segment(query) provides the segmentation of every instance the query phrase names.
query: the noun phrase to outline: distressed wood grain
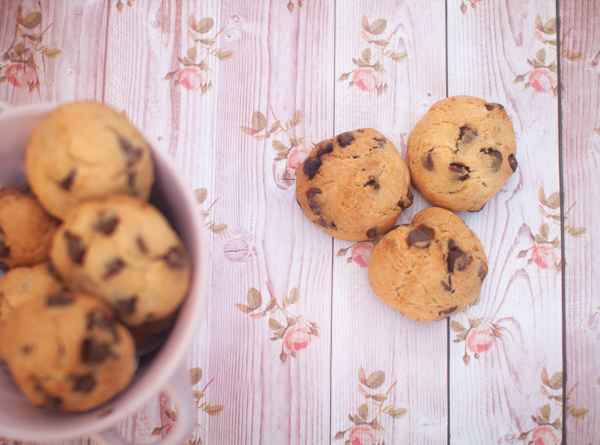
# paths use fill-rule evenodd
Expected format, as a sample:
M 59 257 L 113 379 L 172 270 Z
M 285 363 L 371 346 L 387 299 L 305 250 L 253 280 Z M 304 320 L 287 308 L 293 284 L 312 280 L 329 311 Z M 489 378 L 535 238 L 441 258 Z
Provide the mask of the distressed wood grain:
M 599 28 L 600 6 L 597 2 L 586 1 L 560 2 L 562 49 L 565 55 L 562 59 L 562 91 L 561 100 L 563 171 L 565 223 L 566 232 L 564 236 L 566 271 L 565 277 L 566 341 L 567 350 L 566 389 L 570 397 L 567 407 L 566 426 L 566 443 L 596 443 L 600 434 L 600 359 L 598 352 L 600 345 L 600 279 L 596 272 L 596 253 L 600 247 L 596 234 L 600 231 L 600 213 L 596 204 L 600 198 L 600 192 L 596 184 L 599 170 L 600 136 L 599 90 L 600 74 L 600 35 Z M 583 54 L 577 62 L 569 61 L 567 50 L 572 57 L 577 50 Z M 586 229 L 585 233 L 569 231 L 569 227 Z M 573 233 L 581 235 L 574 238 Z
M 287 132 L 293 137 L 313 141 L 332 131 L 333 61 L 333 3 L 311 2 L 290 12 L 282 0 L 258 5 L 224 0 L 221 16 L 237 19 L 239 34 L 229 48 L 235 53 L 227 66 L 220 64 L 217 91 L 216 153 L 214 174 L 215 192 L 220 198 L 214 217 L 229 224 L 229 232 L 215 240 L 213 251 L 213 293 L 210 305 L 210 374 L 218 377 L 223 414 L 211 421 L 205 442 L 218 444 L 235 443 L 324 443 L 329 437 L 331 242 L 308 222 L 296 204 L 292 177 L 286 176 L 286 166 L 293 165 L 292 159 L 276 162 L 273 141 L 278 140 L 289 149 L 292 145 L 290 137 L 274 130 L 268 139 L 264 137 L 278 119 L 284 128 L 297 109 L 303 113 L 302 122 Z M 301 315 L 321 328 L 321 338 L 310 336 L 310 342 L 293 357 L 283 349 L 284 340 L 269 340 L 279 329 L 273 320 L 286 327 L 288 322 L 281 311 L 269 311 L 267 316 L 256 319 L 239 310 L 236 304 L 250 305 L 246 298 L 249 288 L 256 288 L 262 295 L 261 314 L 273 296 L 283 308 L 283 300 L 295 286 L 299 293 L 298 302 L 286 307 L 290 318 Z M 256 134 L 245 133 L 241 127 L 255 128 Z
M 406 318 L 383 303 L 371 290 L 365 266 L 369 253 L 360 254 L 362 248 L 370 249 L 370 243 L 357 244 L 335 240 L 334 252 L 341 255 L 334 258 L 332 317 L 332 375 L 336 377 L 332 382 L 331 396 L 332 404 L 331 422 L 333 435 L 339 432 L 340 443 L 360 432 L 347 415 L 360 415 L 364 402 L 369 408 L 368 422 L 375 416 L 385 430 L 370 430 L 379 440 L 388 443 L 440 444 L 447 441 L 447 322 L 419 323 Z M 405 160 L 405 143 L 408 133 L 433 102 L 445 96 L 445 19 L 443 2 L 379 2 L 352 1 L 336 9 L 336 48 L 335 134 L 360 128 L 374 128 L 391 140 Z M 376 399 L 366 398 L 364 393 L 387 396 L 383 406 L 392 405 L 396 411 L 405 408 L 407 413 L 395 420 L 389 411 L 377 415 Z M 387 74 L 382 71 L 375 74 L 381 80 L 373 83 L 365 76 L 373 71 L 362 71 L 351 59 L 367 61 L 370 52 L 369 66 L 381 62 Z M 416 196 L 414 204 L 400 216 L 399 223 L 407 223 L 413 214 L 428 205 L 413 188 Z M 382 50 L 400 59 L 396 61 L 387 56 L 379 58 L 381 45 L 368 43 L 361 35 L 361 31 L 371 40 L 390 41 Z M 381 387 L 370 385 L 369 377 L 377 371 L 383 371 L 385 380 Z M 366 376 L 359 393 L 359 370 L 362 366 Z M 378 84 L 383 87 L 382 94 L 372 87 Z M 363 15 L 368 23 L 363 24 Z
M 489 270 L 482 289 L 480 304 L 452 318 L 452 322 L 468 327 L 482 323 L 478 328 L 470 331 L 465 343 L 450 343 L 450 443 L 513 443 L 524 432 L 530 441 L 537 425 L 531 420 L 549 400 L 540 392 L 542 368 L 551 374 L 562 371 L 562 338 L 561 275 L 550 269 L 543 269 L 536 263 L 528 264 L 530 257 L 519 258 L 519 251 L 532 248 L 533 238 L 547 220 L 538 210 L 538 192 L 540 188 L 554 192 L 559 190 L 558 150 L 558 99 L 550 92 L 538 92 L 527 75 L 519 82 L 516 77 L 531 70 L 526 60 L 534 60 L 543 44 L 535 36 L 536 14 L 546 21 L 556 16 L 553 5 L 540 1 L 524 3 L 509 2 L 503 3 L 483 1 L 462 12 L 458 2 L 448 2 L 448 95 L 468 94 L 504 105 L 513 123 L 517 137 L 518 168 L 505 187 L 478 213 L 459 214 L 481 240 L 487 253 Z M 556 236 L 561 231 L 550 221 L 547 231 Z M 483 347 L 471 335 L 487 338 Z M 492 337 L 493 332 L 501 333 L 502 339 Z M 453 329 L 451 341 L 459 336 Z M 533 85 L 529 88 L 523 88 L 528 80 Z M 560 430 L 551 433 L 560 438 Z

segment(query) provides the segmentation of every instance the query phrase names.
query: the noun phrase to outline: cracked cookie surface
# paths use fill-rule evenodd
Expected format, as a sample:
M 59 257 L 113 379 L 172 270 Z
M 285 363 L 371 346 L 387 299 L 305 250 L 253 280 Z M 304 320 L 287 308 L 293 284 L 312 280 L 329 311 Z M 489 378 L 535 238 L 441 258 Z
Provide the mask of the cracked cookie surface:
M 98 298 L 82 293 L 59 291 L 18 307 L 3 329 L 1 338 L 4 361 L 22 393 L 35 405 L 67 411 L 77 412 L 90 410 L 108 401 L 127 387 L 136 369 L 134 342 L 127 329 L 115 321 L 113 311 Z
M 511 122 L 503 106 L 496 103 L 489 103 L 479 98 L 468 96 L 455 96 L 436 102 L 410 133 L 407 143 L 407 157 L 413 183 L 428 201 L 434 205 L 457 211 L 479 211 L 491 198 L 497 194 L 517 168 L 515 133 Z
M 162 214 L 151 204 L 129 195 L 113 195 L 102 201 L 89 201 L 81 204 L 69 213 L 55 235 L 50 253 L 51 262 L 62 279 L 70 288 L 95 294 L 107 301 L 114 309 L 120 321 L 129 326 L 135 326 L 159 320 L 169 316 L 179 307 L 188 290 L 190 278 L 190 259 L 179 237 Z
M 30 194 L 18 189 L 0 189 L 0 269 L 5 270 L 15 267 L 30 266 L 47 260 L 52 237 L 58 225 L 58 221 L 49 215 L 35 198 Z
M 103 104 L 95 102 L 75 102 L 58 107 L 36 126 L 29 141 L 26 154 L 26 170 L 29 183 L 34 193 L 48 212 L 61 220 L 69 210 L 83 200 L 99 200 L 112 193 L 128 193 L 147 200 L 154 179 L 153 164 L 149 147 L 141 135 L 125 118 Z
M 416 214 L 410 224 L 397 226 L 381 238 L 373 248 L 368 268 L 369 279 L 372 289 L 384 302 L 404 315 L 417 321 L 439 320 L 459 312 L 475 300 L 479 294 L 484 279 L 487 274 L 487 259 L 482 245 L 476 234 L 455 214 L 445 209 L 434 207 L 430 207 Z
M 392 228 L 401 213 L 412 204 L 413 196 L 410 190 L 410 174 L 407 166 L 392 143 L 385 136 L 373 129 L 360 129 L 340 134 L 317 144 L 297 172 L 296 181 L 296 197 L 299 204 L 307 218 L 328 234 L 336 238 L 351 241 L 362 241 L 374 238 Z

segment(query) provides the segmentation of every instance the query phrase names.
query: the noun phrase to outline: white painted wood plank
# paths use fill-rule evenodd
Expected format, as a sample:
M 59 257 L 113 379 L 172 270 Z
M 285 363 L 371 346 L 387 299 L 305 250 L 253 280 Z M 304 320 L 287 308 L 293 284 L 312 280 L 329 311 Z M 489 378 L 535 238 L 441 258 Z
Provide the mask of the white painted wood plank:
M 410 320 L 387 306 L 371 291 L 365 266 L 371 243 L 358 244 L 336 240 L 334 261 L 332 371 L 332 435 L 339 433 L 339 443 L 362 436 L 363 443 L 384 443 L 440 444 L 447 441 L 447 322 L 420 323 Z M 337 83 L 335 101 L 335 131 L 326 138 L 345 131 L 361 128 L 376 128 L 394 143 L 402 157 L 406 160 L 405 143 L 408 133 L 433 102 L 445 96 L 445 18 L 443 2 L 373 2 L 355 1 L 338 4 L 336 12 L 336 38 L 335 59 Z M 362 367 L 370 386 L 382 370 L 385 380 L 381 387 L 370 389 L 364 383 L 360 385 L 368 394 L 382 394 L 388 397 L 381 408 L 391 404 L 396 411 L 379 412 L 377 399 L 367 398 L 359 392 L 359 371 Z M 366 47 L 371 54 L 369 66 L 379 61 L 380 48 L 398 60 L 385 56 L 380 58 L 387 75 L 372 68 L 360 69 L 352 60 L 364 59 Z M 382 428 L 353 424 L 348 415 L 356 416 L 365 402 L 369 411 L 367 421 L 377 420 Z M 413 188 L 416 196 L 413 206 L 400 216 L 399 223 L 407 223 L 413 214 L 428 206 Z M 384 48 L 385 42 L 369 43 L 360 35 L 364 32 L 369 40 L 390 41 Z M 368 35 L 362 28 L 363 14 L 367 22 Z M 385 92 L 370 88 L 379 84 Z M 386 28 L 380 33 L 383 23 L 385 19 Z
M 484 1 L 476 4 L 476 9 L 468 7 L 462 12 L 458 4 L 448 6 L 448 39 L 449 95 L 468 94 L 503 104 L 512 120 L 517 136 L 517 159 L 520 166 L 503 189 L 477 214 L 459 214 L 481 239 L 487 254 L 489 270 L 481 294 L 481 303 L 465 313 L 452 317 L 453 322 L 460 322 L 468 331 L 471 321 L 483 325 L 462 334 L 467 342 L 450 343 L 450 434 L 452 444 L 491 443 L 512 443 L 520 436 L 532 440 L 545 433 L 560 438 L 561 428 L 537 431 L 531 416 L 545 415 L 548 399 L 540 391 L 542 369 L 551 375 L 562 370 L 562 330 L 561 275 L 554 269 L 545 269 L 531 262 L 533 236 L 548 223 L 548 239 L 552 240 L 560 232 L 552 219 L 545 218 L 538 210 L 538 192 L 541 186 L 549 193 L 559 190 L 558 141 L 558 114 L 557 99 L 552 92 L 537 92 L 544 88 L 526 73 L 532 69 L 526 61 L 542 55 L 539 50 L 545 48 L 543 64 L 550 65 L 553 59 L 551 46 L 535 39 L 536 14 L 545 22 L 555 17 L 554 5 L 543 2 L 530 2 L 526 4 L 502 4 Z M 550 245 L 549 262 L 558 257 L 560 251 Z M 549 421 L 559 417 L 553 404 Z M 491 336 L 499 330 L 502 340 Z M 557 75 L 547 70 L 551 77 L 549 85 Z M 461 333 L 452 331 L 452 340 Z M 530 88 L 524 89 L 525 82 L 532 84 Z M 549 390 L 557 395 L 561 391 Z

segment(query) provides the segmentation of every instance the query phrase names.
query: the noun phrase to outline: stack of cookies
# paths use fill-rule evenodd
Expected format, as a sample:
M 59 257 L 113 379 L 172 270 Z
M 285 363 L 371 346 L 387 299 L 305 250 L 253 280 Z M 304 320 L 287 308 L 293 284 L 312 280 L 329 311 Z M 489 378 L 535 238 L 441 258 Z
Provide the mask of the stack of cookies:
M 418 321 L 439 320 L 461 311 L 477 298 L 487 271 L 487 260 L 481 241 L 454 212 L 480 211 L 489 200 L 497 194 L 517 168 L 515 134 L 510 120 L 502 105 L 467 96 L 455 96 L 437 102 L 417 124 L 409 136 L 407 144 L 408 168 L 392 143 L 376 130 L 364 129 L 344 133 L 316 145 L 299 170 L 296 179 L 296 198 L 305 215 L 316 225 L 333 237 L 351 241 L 363 241 L 378 238 L 372 251 L 368 270 L 371 287 L 383 301 L 406 316 Z M 412 203 L 411 180 L 422 195 L 435 206 L 424 210 L 415 215 L 410 224 L 395 226 L 397 218 Z
M 190 279 L 190 259 L 180 239 L 161 212 L 148 202 L 154 180 L 154 168 L 150 149 L 138 131 L 116 112 L 96 102 L 77 102 L 58 107 L 37 125 L 31 137 L 26 152 L 26 175 L 31 192 L 15 189 L 0 189 L 0 267 L 7 272 L 0 280 L 0 356 L 23 394 L 34 404 L 69 411 L 87 411 L 105 403 L 127 387 L 136 369 L 136 354 L 153 347 L 170 327 L 187 292 Z

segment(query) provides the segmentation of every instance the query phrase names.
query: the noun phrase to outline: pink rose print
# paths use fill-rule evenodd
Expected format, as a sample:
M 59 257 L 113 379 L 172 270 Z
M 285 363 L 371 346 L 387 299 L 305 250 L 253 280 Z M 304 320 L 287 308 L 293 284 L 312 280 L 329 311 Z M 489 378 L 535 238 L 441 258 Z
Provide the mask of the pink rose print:
M 28 67 L 23 63 L 15 63 L 8 66 L 5 75 L 8 82 L 14 86 L 20 88 L 28 88 L 30 83 L 35 79 L 35 74 L 34 70 Z
M 307 146 L 299 146 L 292 148 L 289 152 L 287 156 L 287 164 L 290 169 L 294 171 L 297 171 L 301 165 L 311 152 L 311 148 Z
M 356 426 L 351 429 L 349 435 L 349 441 L 351 445 L 376 445 L 376 437 L 372 428 L 368 426 L 360 425 L 362 426 Z
M 193 66 L 189 66 L 180 70 L 177 79 L 180 85 L 189 90 L 198 91 L 206 81 L 205 74 L 199 67 Z
M 366 67 L 358 69 L 354 72 L 353 77 L 354 84 L 360 89 L 367 92 L 373 91 L 380 85 L 381 81 L 378 76 L 375 70 L 371 67 Z
M 532 436 L 532 441 L 534 445 L 557 445 L 561 443 L 561 438 L 554 428 L 550 426 L 542 426 L 535 429 Z
M 490 327 L 484 325 L 480 325 L 479 327 L 472 329 L 467 338 L 466 342 L 466 346 L 474 353 L 480 353 L 489 350 L 495 341 L 495 337 Z
M 541 93 L 545 93 L 550 91 L 554 89 L 557 85 L 557 80 L 554 73 L 547 68 L 539 68 L 534 70 L 529 74 L 528 81 L 532 88 Z
M 293 326 L 287 330 L 283 340 L 284 341 L 284 345 L 289 351 L 294 352 L 301 350 L 306 348 L 311 341 L 311 337 L 309 331 L 306 327 L 302 326 Z
M 541 244 L 534 247 L 532 251 L 532 258 L 535 264 L 544 269 L 550 269 L 554 268 L 559 263 L 560 257 L 556 252 L 553 246 L 549 244 Z
M 361 267 L 367 267 L 370 259 L 371 253 L 373 246 L 373 244 L 369 242 L 364 242 L 355 245 L 352 249 L 351 256 L 354 262 L 355 262 Z

